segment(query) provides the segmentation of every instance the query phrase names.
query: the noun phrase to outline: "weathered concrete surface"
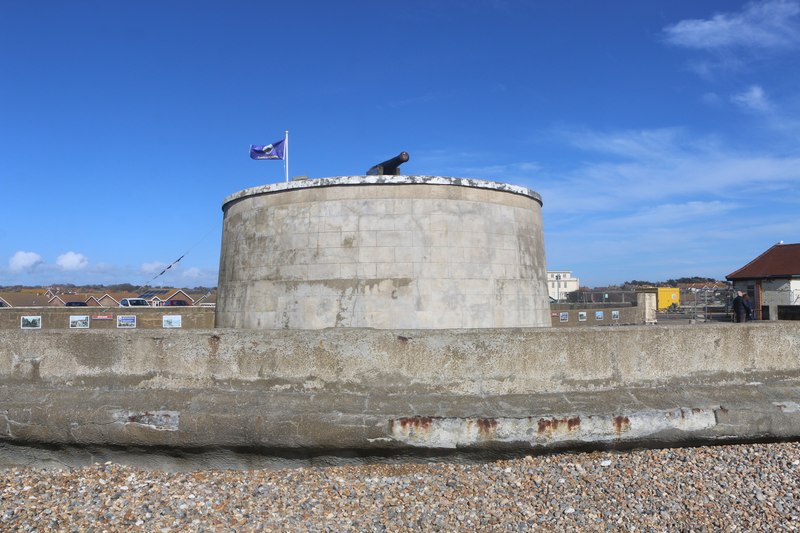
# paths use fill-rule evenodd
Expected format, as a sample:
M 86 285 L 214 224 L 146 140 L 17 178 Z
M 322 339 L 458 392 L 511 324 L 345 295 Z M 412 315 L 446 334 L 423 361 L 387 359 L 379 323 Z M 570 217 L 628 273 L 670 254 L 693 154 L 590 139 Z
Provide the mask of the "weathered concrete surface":
M 551 325 L 546 279 L 540 195 L 523 187 L 480 180 L 429 176 L 352 176 L 288 182 L 249 189 L 225 199 L 216 326 L 249 329 L 319 329 L 329 327 L 415 328 L 422 329 L 517 327 L 545 327 Z
M 264 453 L 320 453 L 333 450 L 359 450 L 365 453 L 409 453 L 436 450 L 540 450 L 589 445 L 633 445 L 800 437 L 800 323 L 780 322 L 741 325 L 718 324 L 695 327 L 643 327 L 459 331 L 334 329 L 323 331 L 115 331 L 61 332 L 0 331 L 0 441 L 12 444 L 46 444 L 50 446 L 122 446 L 258 450 Z

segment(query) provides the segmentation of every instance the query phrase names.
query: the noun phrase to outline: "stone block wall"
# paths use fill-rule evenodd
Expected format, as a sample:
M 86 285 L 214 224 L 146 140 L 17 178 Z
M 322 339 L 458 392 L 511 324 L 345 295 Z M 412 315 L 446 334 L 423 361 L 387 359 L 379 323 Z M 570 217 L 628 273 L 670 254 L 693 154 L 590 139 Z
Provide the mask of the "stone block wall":
M 538 194 L 523 188 L 473 180 L 413 176 L 314 179 L 303 185 L 283 184 L 243 191 L 226 200 L 217 309 L 217 326 L 250 329 L 313 329 L 333 327 L 415 328 L 432 329 L 550 326 L 549 301 L 547 296 L 541 204 Z

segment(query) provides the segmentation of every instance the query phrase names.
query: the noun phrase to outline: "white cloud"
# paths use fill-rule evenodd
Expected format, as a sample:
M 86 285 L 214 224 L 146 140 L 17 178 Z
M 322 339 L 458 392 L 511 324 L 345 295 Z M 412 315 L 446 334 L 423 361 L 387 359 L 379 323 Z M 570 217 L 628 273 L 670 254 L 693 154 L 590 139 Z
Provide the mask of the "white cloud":
M 160 280 L 156 283 L 170 284 L 176 286 L 193 286 L 197 285 L 212 286 L 216 285 L 218 277 L 218 271 L 214 269 L 208 269 L 197 267 L 192 267 L 182 268 L 180 264 L 169 264 L 157 261 L 141 264 L 139 272 L 151 277 L 146 282 L 153 280 Z
M 598 198 L 617 198 L 621 201 L 634 201 L 663 198 L 674 195 L 721 190 L 726 182 L 753 179 L 751 173 L 755 158 L 723 149 L 715 137 L 694 137 L 677 128 L 663 129 L 607 132 L 584 130 L 569 131 L 563 130 L 558 133 L 566 142 L 583 151 L 595 153 L 594 160 L 587 159 L 553 183 L 549 189 L 562 189 L 571 196 L 570 205 L 575 205 L 576 199 L 580 199 L 599 208 Z M 779 172 L 774 168 L 780 165 L 780 172 L 787 180 L 796 177 L 796 172 L 792 167 L 797 161 L 759 161 L 764 167 L 757 170 L 756 175 L 767 175 L 770 171 Z M 595 195 L 573 194 L 568 191 L 594 191 Z
M 458 175 L 475 176 L 481 176 L 481 179 L 492 179 L 496 176 L 523 174 L 535 174 L 541 170 L 541 166 L 533 162 L 523 162 L 519 163 L 500 164 L 480 166 L 468 166 L 458 169 Z
M 633 214 L 616 218 L 611 222 L 615 225 L 619 224 L 623 227 L 634 227 L 640 230 L 644 228 L 655 227 L 664 227 L 673 224 L 681 224 L 688 220 L 692 220 L 711 216 L 716 217 L 726 216 L 740 207 L 737 203 L 714 200 L 712 201 L 689 201 L 682 203 L 671 203 L 659 205 L 649 205 Z M 679 238 L 686 239 L 685 235 Z
M 797 47 L 800 42 L 800 26 L 797 19 L 800 14 L 800 2 L 785 0 L 768 0 L 768 1 L 748 3 L 741 12 L 716 14 L 711 19 L 688 19 L 664 28 L 667 43 L 690 48 L 709 50 L 739 47 L 753 49 L 788 49 Z
M 777 157 L 761 157 L 731 154 L 728 159 L 716 153 L 700 154 L 679 153 L 674 161 L 653 162 L 641 161 L 615 164 L 603 162 L 589 163 L 571 172 L 569 177 L 561 182 L 544 187 L 541 192 L 548 207 L 580 212 L 597 212 L 623 208 L 626 204 L 641 202 L 657 202 L 676 197 L 696 197 L 700 195 L 711 195 L 725 198 L 754 191 L 762 193 L 769 191 L 787 191 L 799 181 L 800 158 L 784 159 Z
M 768 112 L 772 110 L 772 105 L 768 100 L 762 88 L 755 84 L 745 91 L 741 93 L 732 96 L 731 101 L 735 104 L 749 111 L 764 112 Z
M 671 159 L 679 146 L 682 131 L 676 128 L 655 129 L 615 132 L 601 132 L 589 130 L 573 130 L 563 129 L 558 132 L 568 142 L 577 148 L 588 151 L 593 151 L 609 156 L 617 156 L 624 159 L 641 160 Z
M 43 262 L 42 257 L 38 254 L 34 252 L 18 251 L 9 259 L 9 270 L 13 272 L 31 271 Z
M 716 138 L 695 137 L 681 130 L 672 129 L 608 133 L 583 130 L 576 132 L 559 132 L 566 141 L 581 149 L 597 153 L 593 160 L 586 161 L 550 180 L 541 172 L 532 188 L 541 193 L 547 210 L 555 210 L 561 218 L 568 215 L 607 214 L 615 211 L 630 213 L 635 206 L 646 207 L 685 201 L 720 202 L 758 197 L 791 198 L 787 193 L 796 188 L 800 178 L 800 157 L 783 156 L 757 152 L 752 146 L 750 151 L 722 146 Z
M 64 270 L 72 271 L 86 268 L 89 263 L 87 257 L 82 254 L 71 251 L 69 251 L 57 257 L 56 264 Z
M 157 261 L 151 262 L 143 263 L 140 268 L 140 271 L 145 274 L 154 274 L 160 272 L 167 267 L 167 263 Z
M 609 132 L 561 129 L 556 134 L 565 142 L 586 152 L 571 169 L 551 178 L 546 168 L 530 185 L 543 196 L 543 210 L 548 262 L 574 270 L 588 285 L 649 276 L 655 280 L 691 275 L 724 276 L 739 266 L 743 256 L 756 255 L 778 239 L 796 239 L 800 237 L 794 215 L 800 208 L 800 201 L 794 193 L 800 183 L 800 158 L 769 147 L 725 145 L 718 137 L 698 137 L 683 129 L 665 129 Z
M 190 267 L 184 271 L 183 276 L 188 279 L 193 280 L 199 279 L 205 275 L 202 270 L 196 267 Z

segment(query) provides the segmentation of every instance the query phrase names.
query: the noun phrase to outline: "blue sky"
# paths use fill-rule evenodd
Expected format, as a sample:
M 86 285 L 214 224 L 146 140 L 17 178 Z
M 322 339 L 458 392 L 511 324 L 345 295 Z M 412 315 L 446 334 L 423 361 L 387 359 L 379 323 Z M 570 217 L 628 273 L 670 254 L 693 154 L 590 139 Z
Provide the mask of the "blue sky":
M 216 285 L 222 223 L 221 200 L 240 189 L 284 180 L 281 162 L 249 160 L 248 145 L 271 143 L 290 131 L 290 174 L 317 177 L 363 174 L 372 165 L 406 149 L 412 156 L 403 173 L 480 178 L 526 186 L 542 194 L 547 268 L 571 270 L 588 286 L 696 275 L 722 278 L 780 240 L 800 243 L 800 0 L 734 1 L 613 1 L 413 0 L 377 2 L 357 0 L 338 2 L 0 2 L 0 194 L 3 212 L 0 228 L 0 284 L 103 283 L 146 283 L 184 253 L 184 260 L 151 283 L 177 286 Z

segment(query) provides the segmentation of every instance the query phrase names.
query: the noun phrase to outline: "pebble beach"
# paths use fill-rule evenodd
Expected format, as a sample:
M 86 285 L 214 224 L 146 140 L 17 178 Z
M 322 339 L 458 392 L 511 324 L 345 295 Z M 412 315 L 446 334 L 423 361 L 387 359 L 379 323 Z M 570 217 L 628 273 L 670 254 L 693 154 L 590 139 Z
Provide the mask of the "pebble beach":
M 800 444 L 794 442 L 611 452 L 571 453 L 537 456 L 478 464 L 382 464 L 273 470 L 209 470 L 182 472 L 151 471 L 112 463 L 65 469 L 7 468 L 0 470 L 0 531 L 444 531 L 463 530 L 510 531 L 572 530 L 585 531 L 616 530 L 637 531 L 796 530 L 800 527 Z

